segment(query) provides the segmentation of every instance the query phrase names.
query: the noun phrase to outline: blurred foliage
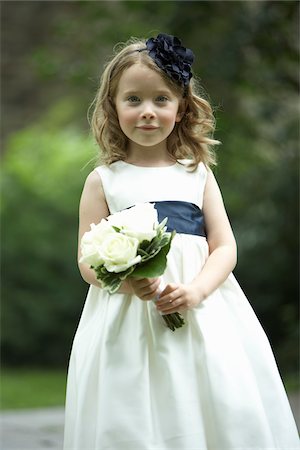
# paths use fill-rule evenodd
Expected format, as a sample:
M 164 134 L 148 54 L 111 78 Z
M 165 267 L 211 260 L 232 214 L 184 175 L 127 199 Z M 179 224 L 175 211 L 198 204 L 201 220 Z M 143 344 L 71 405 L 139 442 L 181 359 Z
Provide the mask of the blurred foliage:
M 16 368 L 18 369 L 3 369 L 1 372 L 1 393 L 0 410 L 26 409 L 52 407 L 64 405 L 65 400 L 66 378 L 66 371 L 61 369 L 44 370 L 32 368 L 30 369 Z
M 76 261 L 77 255 L 77 226 L 78 204 L 82 185 L 87 174 L 92 169 L 86 163 L 94 153 L 93 145 L 89 137 L 79 133 L 77 128 L 70 125 L 56 127 L 57 111 L 59 116 L 63 121 L 63 111 L 68 114 L 71 105 L 65 100 L 50 110 L 43 121 L 12 135 L 8 143 L 9 150 L 6 155 L 2 180 L 5 194 L 2 204 L 2 231 L 4 238 L 2 244 L 3 270 L 2 296 L 5 300 L 2 304 L 3 327 L 2 334 L 2 344 L 5 350 L 4 358 L 16 363 L 39 361 L 64 364 L 66 357 L 65 351 L 60 349 L 69 342 L 82 305 L 80 298 L 84 298 L 86 286 L 80 279 Z
M 282 2 L 264 1 L 239 2 L 139 1 L 12 2 L 3 4 L 3 58 L 3 95 L 5 156 L 3 162 L 2 243 L 2 303 L 3 327 L 2 335 L 3 361 L 10 364 L 33 363 L 65 364 L 83 303 L 87 287 L 80 279 L 76 264 L 77 211 L 80 194 L 86 175 L 92 168 L 96 149 L 89 135 L 85 114 L 97 88 L 98 77 L 115 44 L 133 35 L 147 37 L 161 31 L 180 36 L 186 46 L 191 47 L 196 55 L 195 70 L 215 107 L 217 122 L 216 137 L 224 143 L 218 151 L 219 164 L 215 171 L 220 184 L 239 247 L 239 261 L 236 274 L 270 338 L 280 366 L 284 372 L 297 371 L 298 285 L 298 154 L 299 132 L 298 121 L 299 3 L 295 1 Z

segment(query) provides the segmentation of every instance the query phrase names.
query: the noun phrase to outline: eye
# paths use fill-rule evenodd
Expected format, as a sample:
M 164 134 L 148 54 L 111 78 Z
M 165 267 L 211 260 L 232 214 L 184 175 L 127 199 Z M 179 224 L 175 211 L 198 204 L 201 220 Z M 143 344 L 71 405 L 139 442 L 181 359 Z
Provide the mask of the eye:
M 163 103 L 164 103 L 168 101 L 168 97 L 167 97 L 163 95 L 159 95 L 156 99 L 156 102 Z
M 132 95 L 128 97 L 127 100 L 130 103 L 137 103 L 141 100 L 140 99 L 139 97 L 135 95 Z

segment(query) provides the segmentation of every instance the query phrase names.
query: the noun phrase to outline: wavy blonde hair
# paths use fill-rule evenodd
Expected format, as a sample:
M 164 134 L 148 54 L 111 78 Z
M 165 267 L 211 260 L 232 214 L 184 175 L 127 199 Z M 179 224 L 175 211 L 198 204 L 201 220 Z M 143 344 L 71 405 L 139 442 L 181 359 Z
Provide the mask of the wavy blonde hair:
M 193 77 L 186 92 L 161 69 L 156 64 L 146 51 L 138 51 L 145 48 L 145 41 L 134 38 L 130 40 L 115 47 L 115 56 L 106 65 L 100 80 L 100 86 L 96 96 L 91 106 L 93 110 L 91 121 L 91 128 L 94 136 L 100 148 L 100 157 L 98 162 L 107 165 L 119 160 L 125 160 L 127 156 L 127 147 L 128 139 L 120 128 L 115 105 L 115 99 L 120 78 L 124 71 L 135 64 L 140 63 L 160 74 L 165 82 L 175 95 L 182 99 L 181 104 L 184 113 L 181 121 L 176 123 L 174 129 L 167 139 L 167 150 L 173 159 L 190 159 L 189 167 L 194 170 L 200 161 L 208 166 L 216 164 L 216 160 L 213 146 L 220 143 L 212 137 L 215 129 L 215 121 L 212 109 L 208 101 L 199 94 L 200 90 L 197 80 Z

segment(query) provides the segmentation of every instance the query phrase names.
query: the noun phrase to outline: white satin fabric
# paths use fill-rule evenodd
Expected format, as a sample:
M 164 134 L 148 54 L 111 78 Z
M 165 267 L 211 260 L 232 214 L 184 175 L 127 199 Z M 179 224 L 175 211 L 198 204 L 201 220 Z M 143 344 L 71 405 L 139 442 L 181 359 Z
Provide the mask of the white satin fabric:
M 222 286 L 196 308 L 183 314 L 187 324 L 174 332 L 166 327 L 153 302 L 143 302 L 134 296 L 122 294 L 111 295 L 95 286 L 90 287 L 78 329 L 75 336 L 70 360 L 67 389 L 64 450 L 288 450 L 300 449 L 297 430 L 269 343 L 252 309 L 232 273 Z M 180 200 L 191 201 L 201 207 L 207 172 L 202 163 L 196 172 L 190 173 L 180 164 L 166 168 L 141 168 L 118 161 L 111 166 L 98 168 L 111 212 L 130 206 L 137 201 Z M 161 284 L 171 282 L 189 282 L 200 271 L 208 256 L 208 246 L 205 238 L 191 235 L 176 234 L 168 258 L 168 265 Z M 147 186 L 155 182 L 155 196 L 150 199 Z M 166 182 L 173 190 L 164 195 Z

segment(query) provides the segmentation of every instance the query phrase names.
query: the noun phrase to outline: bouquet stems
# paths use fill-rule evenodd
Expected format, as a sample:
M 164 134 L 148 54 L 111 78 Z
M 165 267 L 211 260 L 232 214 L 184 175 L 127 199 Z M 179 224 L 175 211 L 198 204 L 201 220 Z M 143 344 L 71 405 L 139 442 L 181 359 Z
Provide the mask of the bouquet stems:
M 175 313 L 162 315 L 163 318 L 167 326 L 173 331 L 175 331 L 175 329 L 180 328 L 185 324 L 184 320 L 180 313 L 176 312 Z
M 166 314 L 161 314 L 161 315 L 164 320 L 167 327 L 173 331 L 174 331 L 178 328 L 181 328 L 185 323 L 185 322 L 182 316 L 179 312 L 174 312 L 176 313 Z M 159 293 L 154 300 L 155 303 L 159 298 L 159 296 L 163 290 L 162 286 L 161 284 Z

